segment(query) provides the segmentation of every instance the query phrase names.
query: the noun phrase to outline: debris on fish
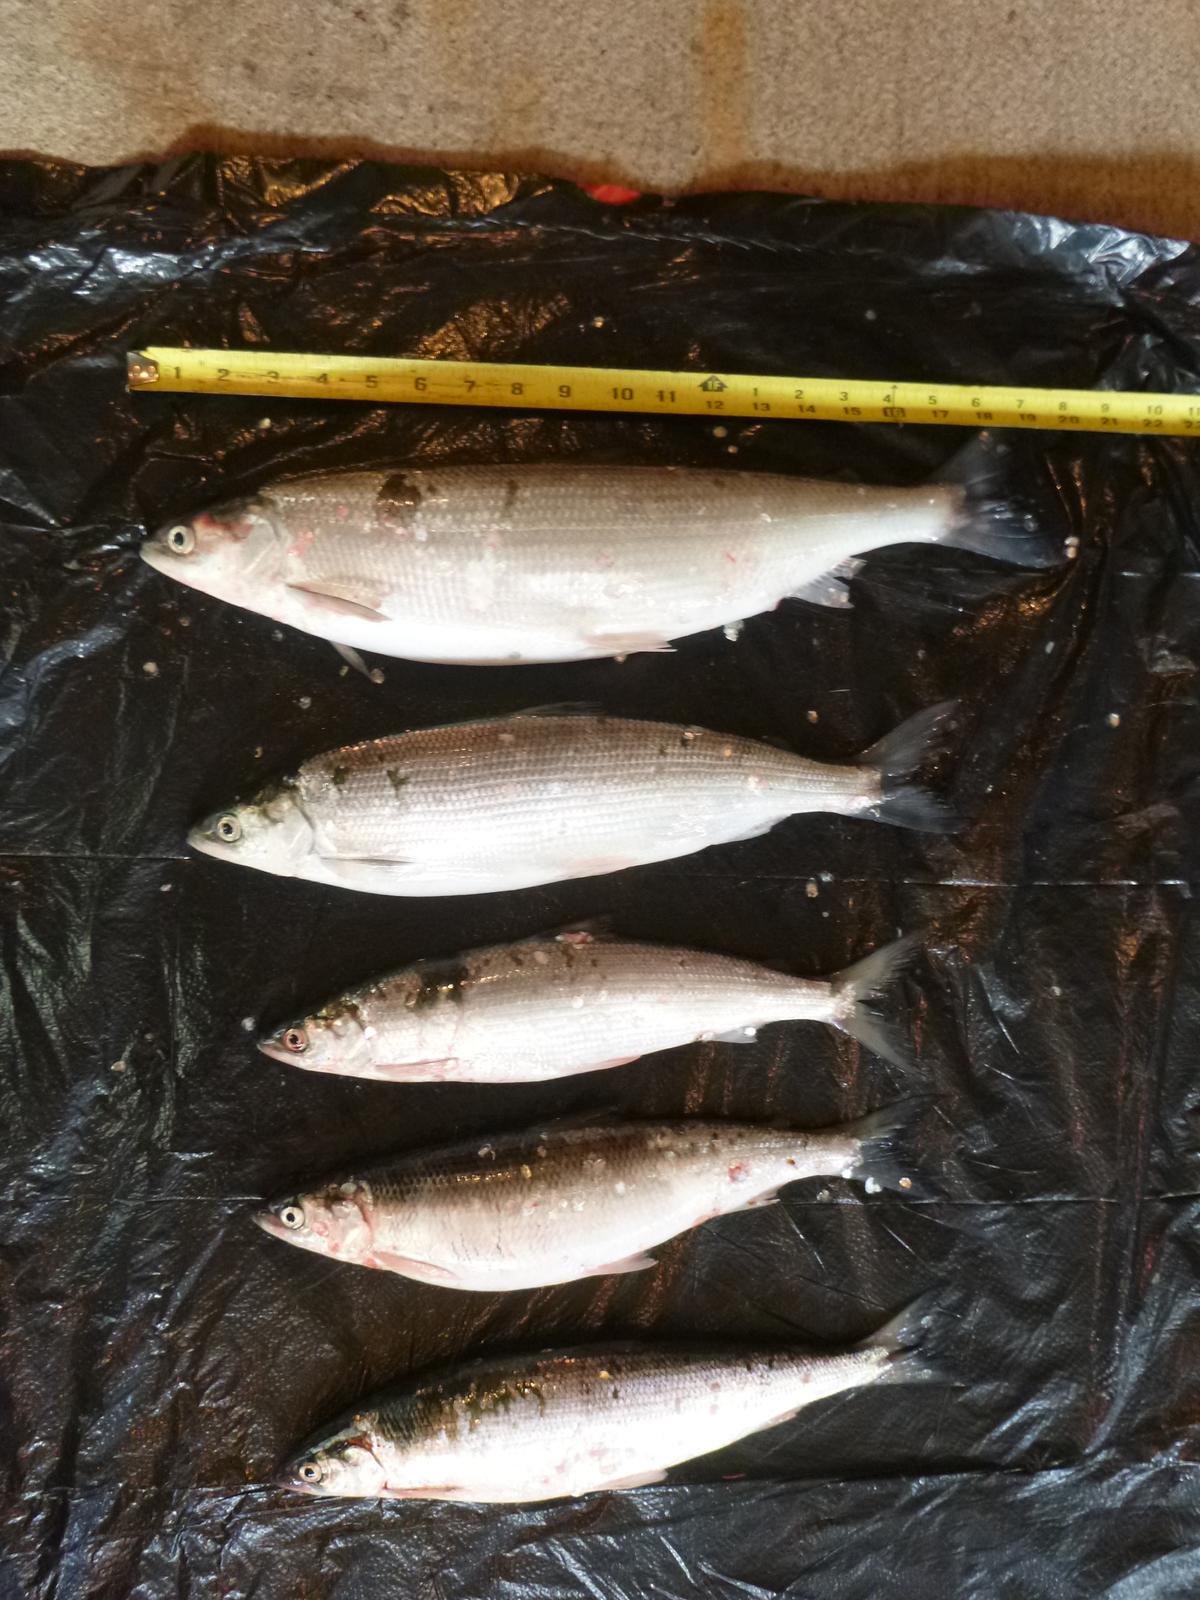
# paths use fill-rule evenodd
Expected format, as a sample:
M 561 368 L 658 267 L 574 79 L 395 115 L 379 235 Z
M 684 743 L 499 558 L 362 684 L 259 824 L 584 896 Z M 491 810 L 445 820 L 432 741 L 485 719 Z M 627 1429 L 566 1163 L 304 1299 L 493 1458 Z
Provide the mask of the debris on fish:
M 166 524 L 141 546 L 146 563 L 182 583 L 269 619 L 358 650 L 429 661 L 482 665 L 576 660 L 668 649 L 670 641 L 769 611 L 790 595 L 833 607 L 849 605 L 848 581 L 867 552 L 892 544 L 923 543 L 979 550 L 1000 560 L 1038 561 L 1038 540 L 983 508 L 973 510 L 961 486 L 884 488 L 721 469 L 548 464 L 468 466 L 332 472 L 276 482 L 244 497 Z
M 558 709 L 424 729 L 345 747 L 307 761 L 295 776 L 268 786 L 253 799 L 216 813 L 191 830 L 188 843 L 202 852 L 281 875 L 378 893 L 432 895 L 499 891 L 598 874 L 686 855 L 714 844 L 758 836 L 796 812 L 827 811 L 937 831 L 952 825 L 945 805 L 915 780 L 952 723 L 953 704 L 925 709 L 848 765 L 823 764 L 751 739 L 696 728 Z
M 912 1382 L 930 1376 L 918 1347 L 931 1317 L 924 1296 L 856 1346 L 839 1349 L 677 1346 L 614 1342 L 516 1357 L 484 1357 L 440 1373 L 421 1375 L 365 1401 L 318 1433 L 289 1460 L 278 1478 L 280 1486 L 306 1495 L 517 1503 L 636 1488 L 663 1481 L 669 1468 L 786 1421 L 824 1398 L 877 1382 Z
M 814 1177 L 836 1175 L 869 1183 L 873 1193 L 885 1188 L 911 1192 L 912 1181 L 898 1163 L 896 1149 L 906 1114 L 894 1106 L 848 1125 L 805 1132 L 733 1122 L 621 1123 L 567 1127 L 473 1140 L 444 1150 L 409 1155 L 277 1202 L 255 1216 L 263 1230 L 294 1245 L 343 1261 L 458 1289 L 499 1292 L 653 1268 L 650 1249 L 717 1216 L 773 1204 L 782 1186 Z
M 705 1038 L 750 1044 L 762 1026 L 788 1020 L 813 1020 L 837 1027 L 896 1065 L 911 1065 L 910 1053 L 883 1009 L 900 971 L 919 946 L 919 935 L 897 940 L 829 979 L 805 979 L 722 954 L 629 941 L 585 928 L 472 951 L 448 959 L 424 961 L 359 987 L 260 1040 L 259 1047 L 269 1057 L 311 1070 L 400 1082 L 453 1081 L 504 1083 L 543 1080 L 625 1064 L 645 1054 Z

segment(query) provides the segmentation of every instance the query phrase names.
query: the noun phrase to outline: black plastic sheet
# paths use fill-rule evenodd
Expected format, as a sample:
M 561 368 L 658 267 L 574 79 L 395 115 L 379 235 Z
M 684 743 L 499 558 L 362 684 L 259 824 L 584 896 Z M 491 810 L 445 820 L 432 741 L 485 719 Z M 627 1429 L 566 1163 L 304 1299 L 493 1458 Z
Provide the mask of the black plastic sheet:
M 430 170 L 192 158 L 120 171 L 0 164 L 0 1210 L 0 1432 L 7 1538 L 0 1583 L 13 1596 L 643 1600 L 1188 1597 L 1200 1582 L 1200 1315 L 1196 1125 L 1200 945 L 1196 930 L 1200 472 L 1192 442 L 1022 433 L 976 444 L 994 480 L 1080 553 L 1062 570 L 1017 572 L 968 556 L 899 549 L 871 559 L 846 615 L 789 604 L 730 640 L 704 634 L 663 658 L 479 671 L 387 662 L 382 686 L 345 671 L 330 647 L 172 586 L 134 557 L 143 527 L 274 474 L 368 461 L 581 459 L 715 464 L 905 483 L 953 469 L 965 436 L 950 430 L 481 412 L 125 394 L 125 350 L 171 343 L 929 379 L 1191 389 L 1200 363 L 1200 263 L 1192 247 L 1106 228 L 966 210 L 860 207 L 750 194 L 605 206 L 565 183 Z M 389 1087 L 296 1073 L 255 1053 L 251 1031 L 388 965 L 607 913 L 629 934 L 709 945 L 814 973 L 832 970 L 903 928 L 930 931 L 904 999 L 928 1100 L 914 1121 L 915 1200 L 799 1185 L 771 1212 L 723 1219 L 665 1247 L 657 1272 L 503 1297 L 461 1295 L 287 1251 L 248 1222 L 256 1197 L 368 1156 L 597 1107 L 830 1122 L 912 1092 L 914 1082 L 815 1025 L 769 1028 L 752 1048 L 702 1045 L 554 1085 Z M 953 792 L 972 822 L 948 840 L 818 816 L 680 863 L 510 895 L 424 902 L 357 897 L 188 856 L 183 831 L 197 815 L 322 748 L 419 724 L 564 700 L 784 739 L 816 757 L 854 752 L 921 705 L 958 697 L 964 726 Z M 481 1350 L 618 1337 L 852 1338 L 934 1286 L 938 1382 L 852 1394 L 674 1473 L 665 1487 L 530 1508 L 303 1500 L 271 1486 L 280 1457 L 312 1427 L 394 1376 Z

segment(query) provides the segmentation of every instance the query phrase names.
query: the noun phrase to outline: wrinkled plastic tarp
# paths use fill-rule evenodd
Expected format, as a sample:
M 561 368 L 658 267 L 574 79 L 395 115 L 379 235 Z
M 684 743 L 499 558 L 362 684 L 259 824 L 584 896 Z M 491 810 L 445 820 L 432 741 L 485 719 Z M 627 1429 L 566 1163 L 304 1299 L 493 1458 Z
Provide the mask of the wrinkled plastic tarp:
M 192 158 L 120 171 L 0 164 L 0 1173 L 0 1435 L 8 1537 L 0 1581 L 11 1596 L 642 1600 L 1194 1597 L 1200 1584 L 1200 1314 L 1196 1126 L 1200 953 L 1196 933 L 1200 472 L 1193 442 L 1023 433 L 992 440 L 992 475 L 1080 555 L 1062 570 L 1012 571 L 973 557 L 898 548 L 870 561 L 846 614 L 787 604 L 731 642 L 718 632 L 624 662 L 476 671 L 387 662 L 382 686 L 345 671 L 330 647 L 173 586 L 134 558 L 143 527 L 279 473 L 352 463 L 578 459 L 720 465 L 907 483 L 950 469 L 965 436 L 953 430 L 396 408 L 125 394 L 125 350 L 160 343 L 902 378 L 1192 389 L 1200 360 L 1200 260 L 1188 245 L 1025 216 L 741 195 L 605 206 L 565 183 L 397 168 Z M 247 1221 L 257 1196 L 385 1152 L 601 1107 L 827 1123 L 912 1092 L 913 1081 L 812 1024 L 769 1028 L 752 1048 L 700 1045 L 554 1085 L 389 1087 L 296 1073 L 254 1052 L 251 1030 L 387 966 L 608 913 L 621 929 L 825 973 L 903 929 L 929 929 L 929 946 L 901 998 L 919 1057 L 915 1200 L 799 1185 L 772 1211 L 726 1218 L 665 1247 L 658 1271 L 509 1296 L 470 1296 L 347 1268 L 279 1246 Z M 957 696 L 964 711 L 954 799 L 975 820 L 950 840 L 824 817 L 792 819 L 767 837 L 646 870 L 500 896 L 422 902 L 374 898 L 248 873 L 185 853 L 184 828 L 199 814 L 322 748 L 415 725 L 565 700 L 780 739 L 821 758 L 853 753 L 918 707 Z M 852 1338 L 934 1286 L 936 1383 L 850 1394 L 637 1492 L 527 1508 L 305 1501 L 271 1485 L 280 1457 L 315 1425 L 394 1376 L 481 1350 L 602 1337 Z

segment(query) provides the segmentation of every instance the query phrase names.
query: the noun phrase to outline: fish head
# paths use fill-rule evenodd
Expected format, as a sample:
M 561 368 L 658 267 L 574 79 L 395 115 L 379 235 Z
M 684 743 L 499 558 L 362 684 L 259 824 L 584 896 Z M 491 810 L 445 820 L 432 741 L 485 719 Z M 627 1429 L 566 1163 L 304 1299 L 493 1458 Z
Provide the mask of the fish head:
M 258 1049 L 274 1059 L 310 1070 L 355 1076 L 374 1075 L 370 1032 L 362 1019 L 357 1005 L 351 1001 L 342 1001 L 276 1030 L 258 1041 Z
M 296 876 L 303 861 L 312 851 L 313 829 L 302 808 L 294 785 L 287 780 L 268 786 L 250 801 L 237 803 L 202 820 L 188 833 L 188 844 L 202 853 L 283 876 Z
M 283 584 L 286 544 L 273 518 L 269 502 L 263 496 L 232 501 L 194 516 L 178 519 L 161 526 L 141 547 L 141 556 L 150 566 L 184 584 L 217 598 L 260 612 L 271 612 L 270 594 Z
M 387 1473 L 372 1449 L 368 1418 L 355 1417 L 351 1423 L 332 1434 L 315 1440 L 303 1447 L 286 1463 L 277 1480 L 280 1486 L 291 1491 L 319 1497 L 349 1496 L 378 1497 L 387 1493 Z
M 350 1179 L 339 1184 L 331 1184 L 320 1190 L 291 1197 L 275 1203 L 257 1213 L 254 1220 L 266 1232 L 289 1243 L 335 1259 L 361 1264 L 370 1254 L 374 1239 L 371 1217 L 371 1195 L 369 1185 L 358 1180 Z

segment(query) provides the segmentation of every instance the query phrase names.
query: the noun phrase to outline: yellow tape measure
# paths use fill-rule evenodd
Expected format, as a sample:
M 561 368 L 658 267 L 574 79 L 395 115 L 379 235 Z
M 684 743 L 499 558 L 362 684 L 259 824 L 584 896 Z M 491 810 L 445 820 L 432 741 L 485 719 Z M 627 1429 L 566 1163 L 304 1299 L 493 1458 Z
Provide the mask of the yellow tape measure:
M 255 349 L 227 350 L 151 347 L 128 355 L 128 383 L 131 390 L 515 408 L 692 415 L 711 417 L 927 424 L 1170 435 L 1200 434 L 1200 395 L 815 378 L 361 356 L 323 356 Z

